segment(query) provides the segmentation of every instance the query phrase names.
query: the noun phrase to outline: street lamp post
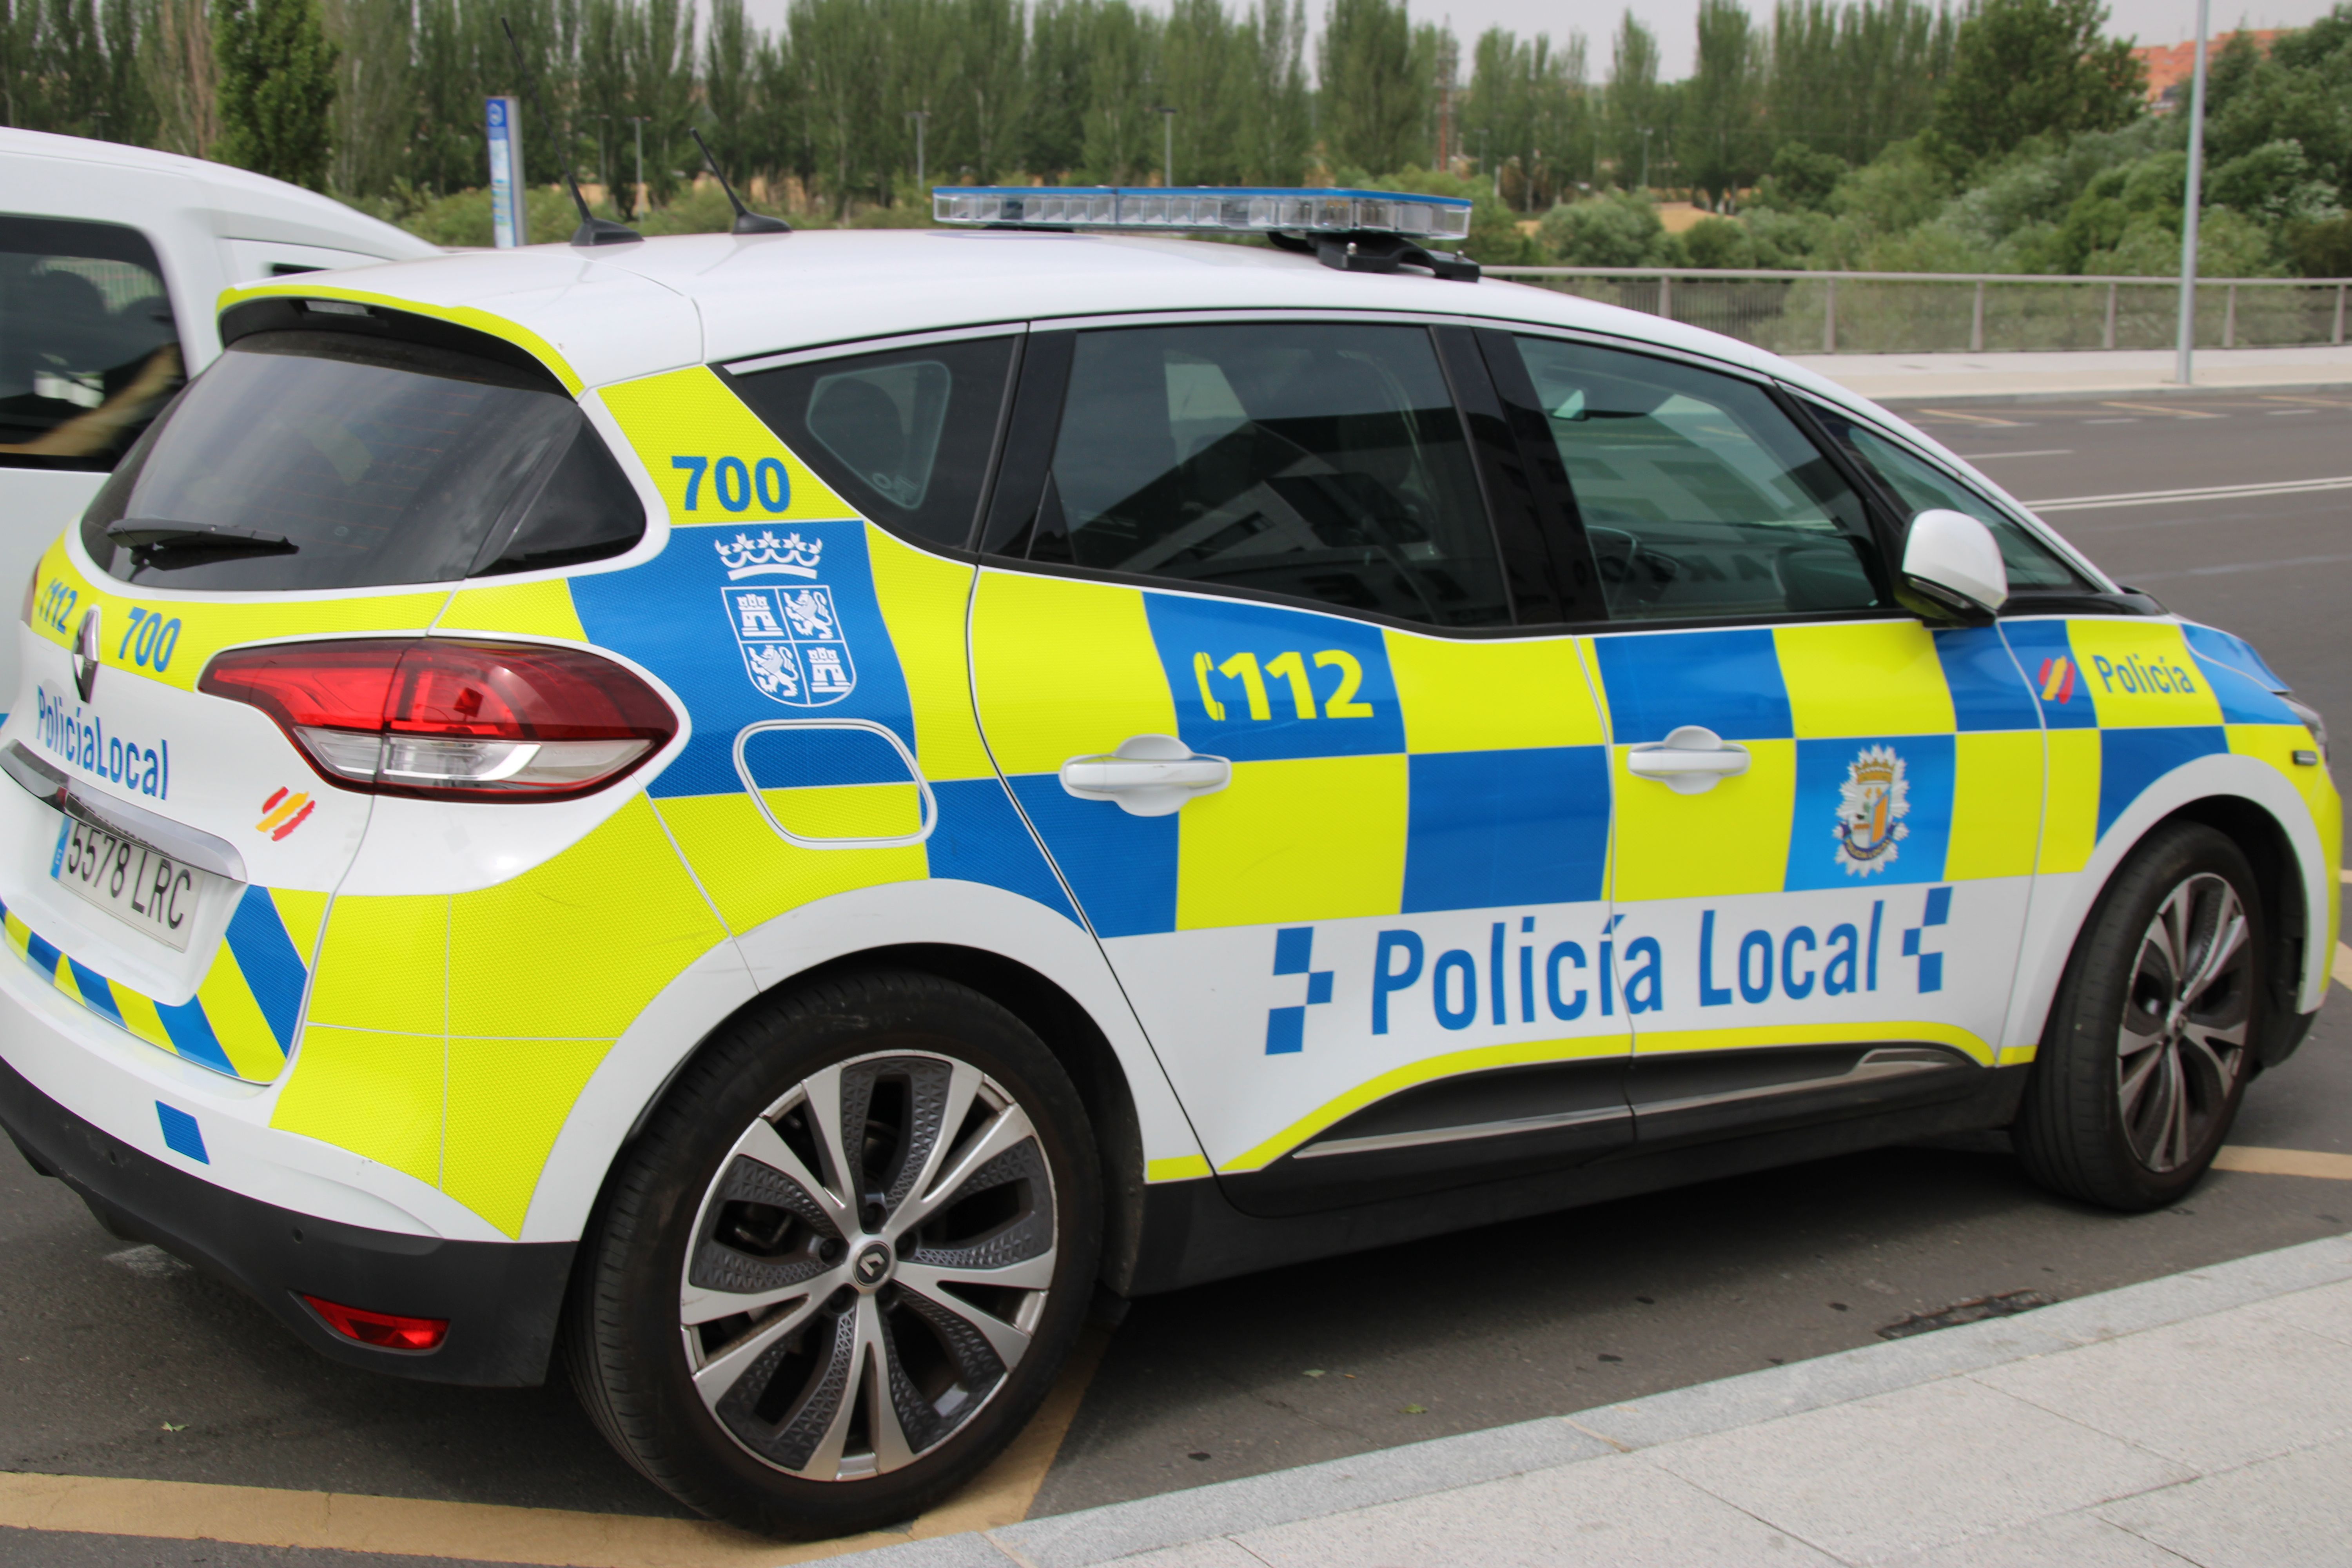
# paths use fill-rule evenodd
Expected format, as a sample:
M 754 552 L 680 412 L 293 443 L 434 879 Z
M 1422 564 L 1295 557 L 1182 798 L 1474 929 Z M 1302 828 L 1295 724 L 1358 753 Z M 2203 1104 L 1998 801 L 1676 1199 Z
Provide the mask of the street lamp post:
M 917 145 L 916 152 L 916 183 L 919 197 L 925 184 L 926 155 L 925 133 L 930 111 L 925 109 L 907 112 L 907 117 L 915 122 Z
M 2210 0 L 2199 0 L 2189 135 L 2189 155 L 2184 196 L 2176 383 L 2187 386 L 2192 383 L 2192 369 L 2201 174 L 2202 171 Z
M 1167 106 L 1153 106 L 1150 111 L 1163 116 L 1163 186 L 1172 188 L 1172 123 L 1178 109 Z
M 1642 142 L 1642 161 L 1641 187 L 1645 194 L 1650 188 L 1650 147 L 1654 128 L 1639 127 Z

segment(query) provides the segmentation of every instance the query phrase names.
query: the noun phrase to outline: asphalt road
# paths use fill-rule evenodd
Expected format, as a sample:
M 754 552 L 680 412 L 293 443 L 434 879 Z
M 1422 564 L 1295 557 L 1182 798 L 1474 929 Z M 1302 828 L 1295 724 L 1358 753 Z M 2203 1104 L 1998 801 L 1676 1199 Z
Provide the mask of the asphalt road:
M 2069 1297 L 2352 1228 L 2352 1183 L 2219 1173 L 2179 1209 L 2124 1218 L 2042 1194 L 1990 1140 L 1986 1147 L 1896 1149 L 1459 1235 L 1140 1301 L 1117 1331 L 1032 1511 L 1060 1511 L 1594 1405 L 1865 1343 L 1904 1315 L 2021 1289 Z M 65 1191 L 7 1156 L 0 1158 L 0 1470 L 191 1480 L 642 1514 L 679 1511 L 606 1449 L 562 1390 L 476 1392 L 403 1383 L 331 1366 L 297 1347 L 250 1301 L 155 1254 L 106 1236 Z M 1947 405 L 1905 411 L 2029 500 L 2342 479 L 2345 489 L 2067 506 L 2050 519 L 2118 577 L 2193 616 L 2247 634 L 2342 736 L 2352 736 L 2352 666 L 2341 654 L 2352 563 L 2352 394 L 2235 395 Z M 2252 1086 L 2233 1142 L 2352 1153 L 2352 1009 L 2337 1009 L 2289 1066 Z M 49 1535 L 0 1528 L 0 1563 L 297 1561 L 266 1550 Z

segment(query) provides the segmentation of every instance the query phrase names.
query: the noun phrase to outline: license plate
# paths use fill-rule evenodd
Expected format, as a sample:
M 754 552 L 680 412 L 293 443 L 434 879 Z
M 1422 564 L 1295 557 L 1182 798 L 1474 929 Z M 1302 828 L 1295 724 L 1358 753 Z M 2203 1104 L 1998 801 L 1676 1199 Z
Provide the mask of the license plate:
M 183 952 L 188 948 L 202 900 L 214 874 L 183 865 L 154 847 L 74 817 L 65 819 L 52 862 L 52 878 L 96 907 L 157 941 Z

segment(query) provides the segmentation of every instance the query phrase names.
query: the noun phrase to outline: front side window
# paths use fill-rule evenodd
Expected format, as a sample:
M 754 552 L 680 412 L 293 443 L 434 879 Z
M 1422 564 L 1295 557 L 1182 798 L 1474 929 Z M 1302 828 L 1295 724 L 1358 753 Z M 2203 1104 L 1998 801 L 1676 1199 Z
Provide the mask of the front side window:
M 761 419 L 825 481 L 863 514 L 900 532 L 935 544 L 963 547 L 973 527 L 1003 409 L 1016 339 L 998 337 L 905 347 L 854 357 L 820 359 L 730 376 L 730 382 Z
M 1900 500 L 1908 513 L 1933 509 L 1956 510 L 1986 523 L 2000 546 L 2011 591 L 2054 591 L 2076 593 L 2092 591 L 2093 586 L 2058 554 L 1990 501 L 1891 440 L 1834 411 L 1810 405 L 1835 438 Z
M 121 226 L 0 215 L 0 466 L 110 470 L 182 383 L 183 369 L 173 313 L 154 251 L 142 234 Z
M 1246 323 L 1132 328 L 1077 333 L 1046 487 L 1026 543 L 1029 559 L 1307 598 L 1338 608 L 1452 627 L 1507 624 L 1510 614 L 1495 543 L 1463 427 L 1426 328 L 1352 323 Z
M 1762 616 L 1877 609 L 1888 605 L 1861 500 L 1769 395 L 1748 383 L 1676 363 L 1564 341 L 1523 335 L 1517 340 L 1570 480 L 1612 618 L 1636 619 Z
M 239 340 L 196 380 L 109 480 L 85 515 L 81 533 L 91 558 L 121 581 L 198 589 L 346 588 L 440 582 L 569 564 L 619 553 L 641 538 L 646 521 L 639 499 L 575 402 L 544 376 L 459 351 L 331 331 L 262 331 Z

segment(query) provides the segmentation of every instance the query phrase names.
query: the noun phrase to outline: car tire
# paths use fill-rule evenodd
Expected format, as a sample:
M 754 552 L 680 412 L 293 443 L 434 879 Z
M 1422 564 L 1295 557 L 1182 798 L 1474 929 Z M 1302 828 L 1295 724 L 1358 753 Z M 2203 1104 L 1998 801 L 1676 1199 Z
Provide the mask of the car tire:
M 2231 1127 L 2251 1069 L 2269 953 L 2256 880 L 2243 853 L 2226 836 L 2200 824 L 2179 822 L 2153 833 L 2116 873 L 2080 936 L 2052 1009 L 2015 1129 L 2015 1144 L 2031 1176 L 2053 1192 L 2119 1210 L 2140 1213 L 2176 1202 L 2201 1179 Z
M 1099 1250 L 1101 1198 L 1094 1142 L 1077 1093 L 1055 1057 L 1022 1020 L 979 993 L 925 973 L 881 971 L 825 979 L 751 1009 L 715 1036 L 680 1074 L 611 1174 L 583 1246 L 566 1313 L 565 1356 L 580 1400 L 605 1436 L 644 1475 L 690 1507 L 748 1530 L 784 1539 L 834 1536 L 908 1521 L 970 1479 L 1013 1439 L 1045 1395 L 1085 1322 Z M 824 1131 L 856 1120 L 859 1146 Z

